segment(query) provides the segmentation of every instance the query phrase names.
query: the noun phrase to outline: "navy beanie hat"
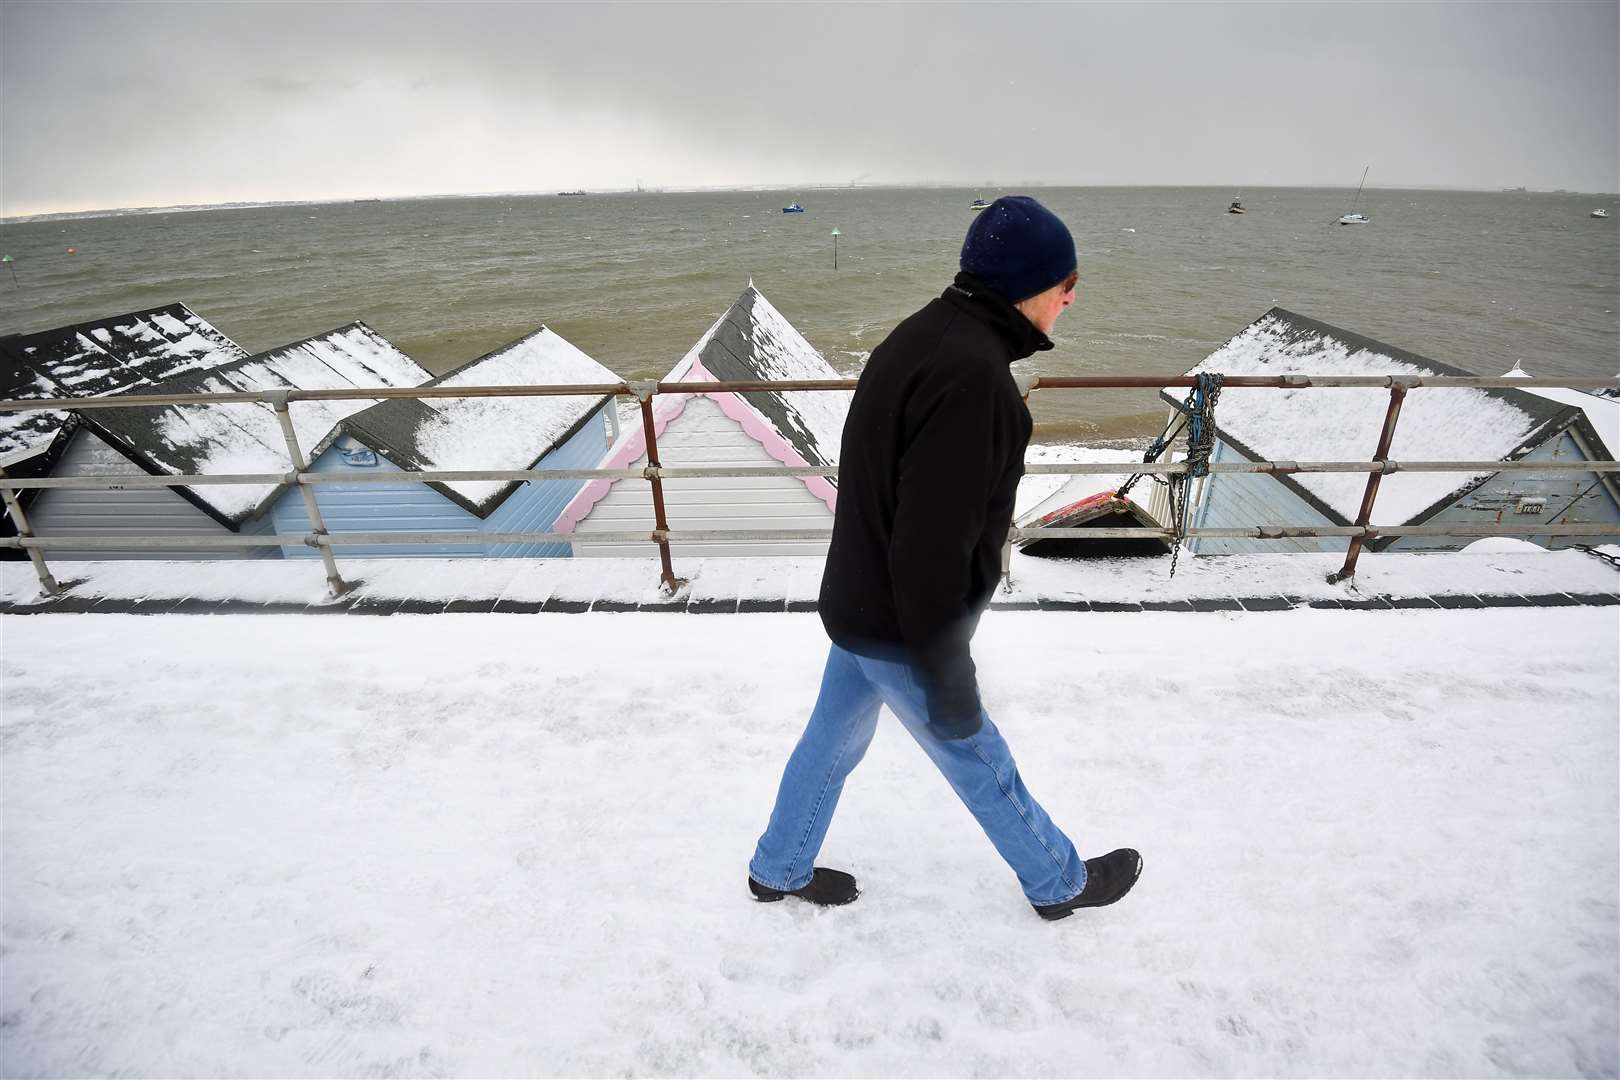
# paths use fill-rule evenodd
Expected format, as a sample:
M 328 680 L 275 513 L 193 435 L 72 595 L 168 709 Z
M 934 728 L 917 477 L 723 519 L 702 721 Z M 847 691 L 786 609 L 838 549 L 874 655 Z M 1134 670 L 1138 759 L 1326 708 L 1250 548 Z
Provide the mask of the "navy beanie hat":
M 978 277 L 1005 298 L 1015 303 L 1033 296 L 1063 281 L 1077 266 L 1076 248 L 1070 231 L 1058 217 L 1030 196 L 1003 196 L 978 213 L 968 231 L 960 254 L 960 269 Z

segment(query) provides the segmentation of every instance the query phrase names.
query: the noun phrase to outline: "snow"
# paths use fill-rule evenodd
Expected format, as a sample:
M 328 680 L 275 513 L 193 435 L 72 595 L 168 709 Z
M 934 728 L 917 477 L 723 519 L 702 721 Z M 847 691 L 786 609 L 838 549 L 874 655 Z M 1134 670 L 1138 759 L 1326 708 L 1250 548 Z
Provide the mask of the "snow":
M 184 322 L 165 313 L 158 312 L 150 316 L 150 322 L 171 339 L 180 339 L 191 333 L 193 328 Z
M 429 377 L 410 358 L 360 323 L 260 354 L 217 370 L 188 386 L 186 392 L 223 393 L 288 388 L 309 390 L 385 386 L 413 386 Z M 154 434 L 163 446 L 146 448 L 151 459 L 167 472 L 213 474 L 287 472 L 290 467 L 284 436 L 273 408 L 256 402 L 227 404 L 172 406 L 155 413 Z M 375 398 L 292 402 L 288 408 L 306 461 L 314 459 L 342 419 L 376 403 Z M 194 489 L 200 497 L 234 520 L 249 514 L 277 489 L 275 485 L 211 485 Z
M 527 469 L 558 443 L 587 414 L 601 403 L 602 394 L 581 396 L 432 399 L 424 402 L 436 415 L 417 430 L 417 448 L 436 469 Z M 602 385 L 619 383 L 619 377 L 547 327 L 461 369 L 439 382 L 443 386 L 476 386 L 548 384 Z M 482 502 L 508 487 L 506 482 L 458 482 L 448 485 L 473 502 Z
M 1013 552 L 1010 575 L 994 600 L 1018 603 L 1082 599 L 1113 602 L 1285 596 L 1307 599 L 1409 598 L 1442 595 L 1517 596 L 1613 594 L 1620 590 L 1620 575 L 1606 563 L 1575 550 L 1551 552 L 1535 547 L 1475 545 L 1465 552 L 1363 553 L 1353 587 L 1326 584 L 1326 577 L 1341 567 L 1343 555 L 1295 553 L 1182 558 L 1175 578 L 1168 577 L 1168 558 L 1055 560 Z M 646 559 L 358 559 L 337 550 L 337 563 L 346 580 L 359 582 L 356 598 L 563 600 L 659 604 L 659 562 L 649 541 Z M 73 596 L 119 599 L 235 599 L 255 603 L 321 603 L 325 586 L 319 562 L 273 560 L 205 562 L 121 561 L 50 561 L 51 570 L 61 580 L 78 581 Z M 687 557 L 675 559 L 675 573 L 686 582 L 684 597 L 815 600 L 825 560 L 820 557 Z M 37 580 L 29 562 L 0 562 L 0 601 L 27 604 L 38 602 Z
M 1118 474 L 1026 474 L 1021 480 L 1016 494 L 1014 519 L 1021 522 L 1026 516 L 1036 516 L 1035 511 L 1048 512 L 1100 492 L 1117 490 L 1131 474 L 1122 472 Z M 1025 452 L 1026 464 L 1052 464 L 1066 462 L 1139 464 L 1142 460 L 1143 452 L 1123 449 L 1086 447 L 1074 443 L 1031 444 Z M 1152 481 L 1146 478 L 1137 482 L 1140 491 L 1133 489 L 1133 497 L 1144 498 Z
M 31 363 L 45 369 L 56 386 L 34 371 L 32 385 L 14 392 L 21 398 L 72 396 L 104 396 L 151 386 L 154 379 L 164 379 L 189 370 L 213 367 L 247 356 L 244 350 L 182 305 L 177 305 L 186 314 L 183 320 L 158 310 L 127 324 L 92 329 L 88 335 L 73 330 L 70 351 L 53 359 L 46 358 L 50 350 L 39 343 L 21 350 Z M 43 448 L 49 444 L 66 418 L 65 413 L 0 413 L 0 453 L 21 448 Z M 69 340 L 65 333 L 59 345 Z
M 393 618 L 48 616 L 0 617 L 3 882 L 0 1053 L 7 1075 L 427 1076 L 800 1075 L 823 1076 L 1600 1076 L 1618 1072 L 1617 626 L 1611 608 L 1539 610 L 1083 615 L 991 611 L 975 642 L 985 696 L 1034 793 L 1089 856 L 1126 844 L 1145 853 L 1143 881 L 1124 903 L 1049 925 L 1030 912 L 1013 879 L 916 746 L 885 716 L 867 759 L 849 782 L 821 859 L 858 874 L 864 895 L 847 909 L 750 902 L 745 865 L 818 684 L 826 644 L 814 615 L 461 615 Z
M 54 411 L 0 412 L 0 455 L 8 455 L 22 451 L 42 451 L 50 444 L 60 426 L 68 418 L 66 413 Z M 54 388 L 36 373 L 23 382 L 19 379 L 10 392 L 15 395 L 15 400 L 38 399 L 58 396 Z
M 1620 398 L 1588 393 L 1566 388 L 1526 387 L 1521 391 L 1566 405 L 1571 405 L 1581 409 L 1605 443 L 1603 447 L 1593 448 L 1593 452 L 1613 460 L 1616 454 L 1620 454 Z M 1514 367 L 1503 375 L 1528 378 L 1532 376 L 1516 363 Z
M 166 473 L 220 475 L 244 473 L 286 473 L 291 466 L 280 424 L 270 406 L 251 402 L 192 406 L 175 406 L 164 409 L 157 418 L 153 433 L 164 444 L 148 456 Z M 337 418 L 375 403 L 369 400 L 293 403 L 289 409 L 306 461 L 332 431 Z M 206 485 L 192 490 L 226 516 L 238 519 L 251 513 L 277 489 L 277 485 Z M 227 392 L 235 388 L 211 378 L 198 392 Z
M 749 359 L 760 380 L 814 380 L 843 378 L 781 313 L 755 288 L 751 305 L 753 353 Z M 812 438 L 824 464 L 837 464 L 843 427 L 853 394 L 849 391 L 829 390 L 825 391 L 783 391 L 775 395 L 798 417 Z
M 147 456 L 165 473 L 176 474 L 285 473 L 292 467 L 282 441 L 280 449 L 270 441 L 273 436 L 280 442 L 278 423 L 268 406 L 244 403 L 201 406 L 176 406 L 163 409 L 155 420 L 154 435 L 163 444 Z M 193 489 L 199 497 L 232 519 L 247 515 L 275 490 L 275 485 L 210 485 Z M 208 392 L 226 388 L 207 387 Z
M 430 375 L 407 355 L 362 323 L 356 323 L 268 353 L 276 364 L 293 364 L 304 357 L 316 360 L 333 371 L 341 381 L 332 385 L 404 387 L 414 387 L 429 379 Z M 303 388 L 317 388 L 293 382 Z
M 1358 388 L 1250 389 L 1223 389 L 1216 411 L 1218 426 L 1266 460 L 1363 461 L 1372 459 L 1389 401 L 1388 392 Z M 1532 416 L 1481 389 L 1417 388 L 1405 397 L 1390 454 L 1394 460 L 1499 460 L 1519 446 L 1537 426 Z M 1239 334 L 1189 372 L 1217 372 L 1227 375 L 1309 374 L 1317 376 L 1422 375 L 1435 373 L 1371 350 L 1352 349 L 1330 336 L 1300 333 L 1298 327 L 1269 314 Z M 1452 493 L 1487 473 L 1399 473 L 1382 478 L 1371 524 L 1401 525 Z M 1366 474 L 1294 474 L 1293 479 L 1348 520 L 1355 520 L 1366 485 Z M 1185 396 L 1183 391 L 1167 390 L 1173 396 Z

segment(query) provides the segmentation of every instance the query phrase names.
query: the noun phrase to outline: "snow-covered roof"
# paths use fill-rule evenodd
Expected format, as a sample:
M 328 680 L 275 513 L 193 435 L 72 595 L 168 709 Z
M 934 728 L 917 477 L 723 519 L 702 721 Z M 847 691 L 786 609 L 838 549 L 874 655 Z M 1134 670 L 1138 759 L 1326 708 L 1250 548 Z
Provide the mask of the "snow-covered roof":
M 402 399 L 385 400 L 345 419 L 343 430 L 404 468 L 431 470 L 480 469 L 529 469 L 575 432 L 609 397 L 598 394 L 545 397 L 437 398 L 423 401 Z M 619 377 L 544 325 L 536 331 L 429 383 L 442 386 L 553 384 L 601 385 L 621 382 Z M 480 516 L 487 516 L 518 486 L 516 482 L 472 481 L 433 485 Z
M 54 411 L 0 412 L 0 457 L 12 454 L 42 452 L 67 420 L 67 413 Z M 0 400 L 36 400 L 64 396 L 42 374 L 7 355 L 0 356 Z
M 1241 389 L 1224 389 L 1215 413 L 1222 440 L 1255 459 L 1363 462 L 1372 459 L 1389 401 L 1387 393 L 1359 388 Z M 1512 389 L 1420 388 L 1406 396 L 1389 456 L 1396 460 L 1501 460 L 1513 457 L 1569 423 L 1575 412 L 1551 399 Z M 1228 375 L 1469 375 L 1474 374 L 1275 307 L 1188 372 L 1216 372 Z M 1398 525 L 1421 518 L 1488 474 L 1396 473 L 1382 479 L 1372 524 Z M 1338 473 L 1278 477 L 1346 521 L 1355 519 L 1366 484 L 1365 474 Z M 1165 397 L 1181 401 L 1186 392 L 1166 389 Z
M 661 381 L 680 383 L 841 379 L 823 357 L 750 282 L 736 302 L 713 323 Z M 751 392 L 714 391 L 698 394 L 711 400 L 773 459 L 790 466 L 836 465 L 843 426 L 852 394 L 848 391 L 771 391 Z M 558 531 L 571 531 L 618 482 L 602 479 L 587 483 L 564 509 L 557 522 Z M 623 468 L 646 455 L 644 428 L 640 423 L 625 426 L 602 464 L 603 468 Z M 667 394 L 654 399 L 654 431 L 660 434 L 683 414 L 691 395 Z M 799 477 L 808 491 L 832 510 L 836 504 L 836 477 Z
M 1612 460 L 1620 448 L 1620 390 L 1609 389 L 1593 393 L 1565 388 L 1525 387 L 1523 392 L 1579 409 L 1604 444 L 1601 448 L 1594 446 L 1594 452 Z M 1510 377 L 1531 377 L 1531 373 L 1525 371 L 1518 362 L 1504 375 Z
M 82 420 L 155 475 L 287 472 L 290 466 L 279 422 L 269 404 L 239 403 L 85 410 Z M 280 389 L 343 389 L 352 387 L 415 386 L 429 377 L 427 372 L 363 323 L 356 323 L 207 370 L 189 372 L 142 389 L 153 394 L 223 393 Z M 304 454 L 310 460 L 336 435 L 336 425 L 345 417 L 375 403 L 375 399 L 294 402 L 289 411 Z M 232 527 L 256 512 L 278 489 L 277 485 L 210 485 L 188 489 L 193 500 Z
M 247 356 L 246 351 L 180 302 L 166 306 L 0 339 L 0 398 L 23 399 L 106 395 L 144 387 L 187 371 L 203 370 Z M 0 454 L 50 443 L 66 420 L 66 413 L 0 413 Z
M 734 304 L 707 331 L 680 364 L 695 372 L 690 359 L 716 381 L 817 380 L 843 378 L 751 282 Z M 740 395 L 808 464 L 836 465 L 851 393 L 837 390 L 752 392 Z

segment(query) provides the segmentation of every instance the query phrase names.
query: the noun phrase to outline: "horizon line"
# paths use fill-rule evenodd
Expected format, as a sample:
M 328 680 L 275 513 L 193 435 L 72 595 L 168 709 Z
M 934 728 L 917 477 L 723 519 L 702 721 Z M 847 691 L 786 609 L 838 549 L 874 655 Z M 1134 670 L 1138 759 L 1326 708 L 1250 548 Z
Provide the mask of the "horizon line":
M 594 190 L 575 189 L 567 192 L 546 189 L 464 192 L 448 192 L 379 196 L 358 195 L 300 199 L 275 199 L 108 207 L 79 210 L 52 210 L 0 217 L 0 225 L 42 221 L 140 214 L 180 213 L 290 206 L 344 205 L 359 202 L 401 202 L 446 199 L 509 198 L 548 198 L 589 196 L 788 192 L 814 190 L 923 190 L 1023 188 L 1029 190 L 1167 188 L 1226 190 L 1349 190 L 1356 185 L 1284 184 L 1237 184 L 1095 183 L 1085 184 L 1034 182 L 972 184 L 952 181 L 854 182 L 850 183 L 819 182 L 790 185 L 711 185 L 601 188 Z M 1608 195 L 1615 192 L 1589 192 L 1563 188 L 1480 186 L 1458 186 L 1447 184 L 1381 184 L 1365 188 L 1370 191 L 1450 191 L 1466 193 Z

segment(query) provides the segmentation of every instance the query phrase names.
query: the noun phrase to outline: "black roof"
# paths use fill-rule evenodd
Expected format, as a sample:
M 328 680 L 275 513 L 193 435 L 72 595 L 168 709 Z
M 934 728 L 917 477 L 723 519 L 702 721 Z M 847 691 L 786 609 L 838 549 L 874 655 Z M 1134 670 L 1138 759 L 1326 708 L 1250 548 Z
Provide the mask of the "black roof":
M 423 444 L 423 435 L 454 410 L 446 407 L 460 399 L 437 399 L 427 400 L 398 398 L 382 400 L 343 419 L 340 429 L 403 469 L 431 471 L 447 468 L 432 457 Z M 531 469 L 555 448 L 572 438 L 603 405 L 612 401 L 612 394 L 591 397 L 563 431 L 544 434 L 538 432 L 528 449 L 529 457 L 519 468 Z M 501 485 L 483 498 L 471 498 L 446 483 L 431 482 L 427 485 L 482 519 L 499 507 L 524 481 L 515 481 Z M 434 387 L 504 356 L 543 335 L 555 334 L 543 325 L 532 332 L 421 384 Z M 598 365 L 601 383 L 617 382 L 619 377 Z M 576 400 L 572 398 L 543 399 L 558 403 Z M 469 439 L 478 433 L 469 431 Z
M 0 336 L 0 398 L 19 399 L 102 396 L 148 386 L 186 370 L 203 370 L 247 355 L 247 351 L 179 302 L 31 333 Z M 49 443 L 63 425 L 63 413 L 0 413 L 0 454 Z
M 722 317 L 698 355 L 702 366 L 719 381 L 835 379 L 842 377 L 775 310 L 751 283 Z M 838 448 L 837 439 L 824 431 L 819 438 L 810 415 L 817 403 L 830 403 L 842 395 L 847 402 L 847 391 L 772 391 L 744 393 L 743 397 L 770 422 L 808 464 L 834 466 Z M 760 304 L 780 321 L 763 322 L 755 317 Z M 826 477 L 829 483 L 836 484 L 836 477 Z
M 146 406 L 82 410 L 81 422 L 154 476 L 216 472 L 285 472 L 289 466 L 284 438 L 272 407 L 259 402 L 222 405 Z M 206 369 L 193 369 L 141 389 L 154 395 L 398 385 L 426 372 L 363 323 L 355 322 L 312 337 Z M 218 521 L 232 528 L 261 512 L 281 487 L 209 486 L 174 489 Z M 338 434 L 338 421 L 363 401 L 312 401 L 295 404 L 292 413 L 306 460 L 313 460 Z M 227 469 L 209 465 L 223 451 L 232 463 Z

